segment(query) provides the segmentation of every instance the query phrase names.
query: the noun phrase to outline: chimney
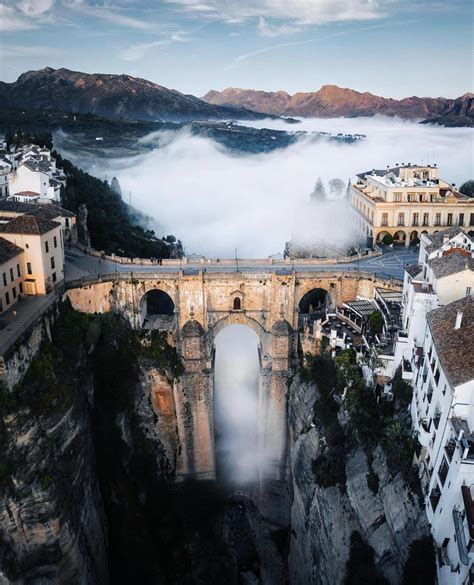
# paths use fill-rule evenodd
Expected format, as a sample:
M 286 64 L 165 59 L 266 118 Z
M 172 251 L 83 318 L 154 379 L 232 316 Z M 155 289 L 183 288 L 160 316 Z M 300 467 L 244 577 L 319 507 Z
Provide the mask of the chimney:
M 454 329 L 456 330 L 461 328 L 463 313 L 462 311 L 458 310 L 457 312 L 455 324 Z
M 446 233 L 443 237 L 443 244 L 448 242 L 449 241 L 449 237 Z

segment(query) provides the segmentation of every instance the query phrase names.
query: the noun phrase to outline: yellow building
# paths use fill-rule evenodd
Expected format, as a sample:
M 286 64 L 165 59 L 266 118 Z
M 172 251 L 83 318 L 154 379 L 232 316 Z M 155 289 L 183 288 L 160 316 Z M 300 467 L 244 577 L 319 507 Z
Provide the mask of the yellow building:
M 23 273 L 22 269 L 23 263 L 23 249 L 5 239 L 0 237 L 0 313 L 4 312 L 17 302 L 20 296 L 24 291 L 23 286 Z
M 371 242 L 380 243 L 387 233 L 392 236 L 395 243 L 407 245 L 418 242 L 421 234 L 431 234 L 451 226 L 462 226 L 470 235 L 474 235 L 474 200 L 458 192 L 453 184 L 447 183 L 438 177 L 438 168 L 434 165 L 421 166 L 409 164 L 383 170 L 373 170 L 357 175 L 357 182 L 351 186 L 351 206 L 356 227 Z
M 24 289 L 26 294 L 46 294 L 52 291 L 55 285 L 64 280 L 64 247 L 61 224 L 55 221 L 25 214 L 16 217 L 7 223 L 0 225 L 0 235 L 23 250 L 23 263 L 21 271 L 24 277 Z

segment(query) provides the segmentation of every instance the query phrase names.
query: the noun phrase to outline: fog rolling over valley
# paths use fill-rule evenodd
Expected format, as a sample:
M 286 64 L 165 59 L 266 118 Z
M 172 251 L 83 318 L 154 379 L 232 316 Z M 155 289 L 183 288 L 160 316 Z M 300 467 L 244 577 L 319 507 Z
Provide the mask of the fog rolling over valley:
M 351 144 L 337 143 L 325 140 L 314 141 L 304 136 L 293 145 L 268 153 L 252 155 L 232 153 L 210 139 L 193 136 L 185 131 L 164 133 L 161 142 L 162 146 L 148 154 L 126 159 L 80 160 L 85 169 L 102 178 L 118 176 L 125 199 L 131 191 L 132 205 L 153 218 L 157 234 L 174 233 L 183 240 L 187 253 L 197 253 L 212 257 L 234 257 L 236 247 L 239 257 L 263 257 L 283 251 L 285 242 L 296 234 L 305 242 L 316 240 L 329 244 L 350 245 L 353 238 L 351 220 L 344 212 L 346 205 L 333 205 L 330 212 L 321 213 L 317 205 L 309 206 L 309 196 L 318 177 L 322 178 L 328 192 L 328 181 L 336 176 L 346 183 L 368 167 L 381 168 L 403 162 L 437 164 L 442 178 L 459 185 L 474 174 L 471 145 L 472 130 L 467 128 L 446 128 L 382 117 L 349 119 L 305 119 L 295 127 L 299 130 L 366 134 L 366 139 Z M 267 120 L 252 122 L 248 125 L 289 130 L 284 121 Z

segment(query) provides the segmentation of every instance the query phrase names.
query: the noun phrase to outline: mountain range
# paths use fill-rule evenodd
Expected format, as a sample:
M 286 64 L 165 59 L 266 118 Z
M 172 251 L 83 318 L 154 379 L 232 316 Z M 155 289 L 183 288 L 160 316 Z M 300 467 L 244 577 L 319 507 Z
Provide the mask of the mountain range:
M 60 111 L 95 114 L 108 117 L 117 117 L 147 120 L 166 120 L 177 121 L 203 119 L 255 119 L 263 116 L 240 107 L 215 105 L 205 102 L 194 96 L 184 94 L 178 91 L 166 88 L 146 80 L 126 75 L 100 74 L 90 74 L 63 69 L 47 68 L 25 72 L 13 83 L 0 82 L 0 104 L 3 109 L 16 108 Z
M 474 94 L 466 94 L 456 99 L 410 97 L 399 100 L 377 96 L 367 92 L 363 93 L 333 85 L 325 85 L 318 91 L 291 95 L 284 91 L 270 92 L 233 88 L 229 88 L 222 91 L 210 91 L 200 99 L 131 75 L 91 74 L 47 67 L 43 69 L 24 72 L 14 83 L 0 82 L 0 102 L 2 109 L 33 109 L 96 114 L 101 116 L 142 120 L 186 121 L 191 120 L 260 119 L 267 116 L 336 117 L 350 117 L 382 115 L 433 122 L 449 126 L 474 126 Z
M 435 122 L 448 126 L 474 126 L 474 94 L 466 94 L 456 99 L 420 97 L 410 97 L 399 100 L 377 96 L 367 92 L 363 93 L 333 85 L 325 85 L 315 92 L 299 93 L 291 95 L 284 91 L 269 92 L 235 88 L 228 88 L 220 92 L 212 90 L 202 97 L 204 101 L 216 105 L 238 106 L 271 115 L 332 118 L 337 117 L 352 117 L 381 115 L 390 116 L 397 116 L 408 119 L 419 119 L 425 122 Z

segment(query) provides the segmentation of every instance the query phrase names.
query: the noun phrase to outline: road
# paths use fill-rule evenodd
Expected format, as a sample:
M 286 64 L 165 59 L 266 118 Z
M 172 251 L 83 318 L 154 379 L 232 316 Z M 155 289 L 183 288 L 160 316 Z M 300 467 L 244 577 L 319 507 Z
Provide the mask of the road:
M 381 256 L 369 258 L 363 258 L 359 261 L 355 260 L 349 263 L 333 264 L 309 264 L 298 263 L 297 259 L 291 264 L 275 264 L 263 263 L 259 265 L 245 265 L 245 260 L 239 260 L 238 271 L 252 272 L 297 271 L 305 272 L 322 271 L 338 271 L 342 270 L 353 271 L 357 270 L 375 273 L 381 276 L 403 279 L 404 269 L 405 264 L 413 264 L 417 262 L 418 255 L 417 251 L 413 251 L 403 248 L 389 251 Z M 99 259 L 85 254 L 75 248 L 66 251 L 65 278 L 69 281 L 92 275 L 119 272 L 131 272 L 135 274 L 152 272 L 157 273 L 162 272 L 167 273 L 180 271 L 180 266 L 161 266 L 157 265 L 143 266 L 136 264 L 121 264 Z M 207 272 L 216 273 L 233 272 L 237 271 L 237 265 L 201 265 L 197 263 L 182 266 L 185 271 L 205 268 Z

